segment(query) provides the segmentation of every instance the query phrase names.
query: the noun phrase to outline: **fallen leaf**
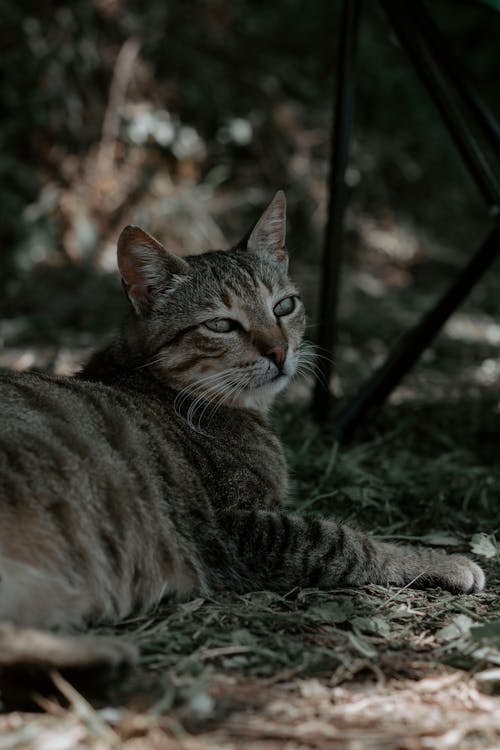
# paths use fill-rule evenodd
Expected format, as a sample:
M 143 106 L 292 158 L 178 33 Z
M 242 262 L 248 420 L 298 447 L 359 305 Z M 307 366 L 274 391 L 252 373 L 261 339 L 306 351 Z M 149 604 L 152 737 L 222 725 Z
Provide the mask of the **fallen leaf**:
M 494 558 L 499 552 L 498 545 L 494 536 L 483 533 L 479 533 L 472 536 L 470 546 L 473 553 L 488 558 Z

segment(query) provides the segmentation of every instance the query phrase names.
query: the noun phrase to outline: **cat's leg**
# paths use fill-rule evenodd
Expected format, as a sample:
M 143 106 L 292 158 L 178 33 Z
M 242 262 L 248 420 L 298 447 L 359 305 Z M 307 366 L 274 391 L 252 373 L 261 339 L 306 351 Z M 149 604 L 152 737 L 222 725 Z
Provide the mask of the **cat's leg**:
M 71 583 L 62 576 L 25 562 L 6 557 L 0 553 L 0 622 L 8 621 L 21 625 L 28 625 L 49 628 L 55 626 L 66 628 L 82 626 L 91 609 L 91 603 L 88 595 L 83 588 Z
M 36 667 L 47 672 L 56 669 L 77 669 L 81 670 L 106 669 L 117 672 L 125 667 L 135 664 L 138 658 L 138 650 L 134 645 L 123 639 L 103 636 L 83 635 L 64 635 L 16 625 L 11 623 L 0 622 L 0 672 L 6 668 L 23 667 Z
M 326 589 L 342 585 L 357 586 L 371 583 L 402 586 L 409 584 L 419 588 L 440 587 L 456 593 L 469 593 L 481 591 L 486 580 L 480 567 L 464 556 L 447 554 L 431 549 L 401 546 L 381 542 L 340 523 L 313 518 L 302 518 L 285 514 L 262 511 L 231 511 L 219 515 L 221 532 L 227 541 L 230 568 L 238 574 L 228 573 L 227 584 L 240 589 L 261 588 L 284 590 L 299 586 Z M 214 569 L 214 581 L 220 582 L 222 571 Z M 206 560 L 210 567 L 210 554 Z

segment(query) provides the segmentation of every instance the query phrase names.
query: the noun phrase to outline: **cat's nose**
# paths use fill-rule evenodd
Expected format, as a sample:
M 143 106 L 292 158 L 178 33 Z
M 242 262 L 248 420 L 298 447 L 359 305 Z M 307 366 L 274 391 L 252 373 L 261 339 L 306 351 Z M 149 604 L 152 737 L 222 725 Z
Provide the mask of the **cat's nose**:
M 267 357 L 281 370 L 283 367 L 286 358 L 287 352 L 287 343 L 272 346 L 266 350 L 265 355 Z

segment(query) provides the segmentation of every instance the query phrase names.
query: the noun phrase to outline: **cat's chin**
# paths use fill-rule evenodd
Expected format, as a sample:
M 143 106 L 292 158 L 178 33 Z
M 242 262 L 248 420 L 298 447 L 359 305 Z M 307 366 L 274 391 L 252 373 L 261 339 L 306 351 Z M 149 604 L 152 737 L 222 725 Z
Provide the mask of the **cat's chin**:
M 281 374 L 271 380 L 260 384 L 252 388 L 247 388 L 240 396 L 238 406 L 259 411 L 267 411 L 275 397 L 287 386 L 289 379 L 288 375 Z

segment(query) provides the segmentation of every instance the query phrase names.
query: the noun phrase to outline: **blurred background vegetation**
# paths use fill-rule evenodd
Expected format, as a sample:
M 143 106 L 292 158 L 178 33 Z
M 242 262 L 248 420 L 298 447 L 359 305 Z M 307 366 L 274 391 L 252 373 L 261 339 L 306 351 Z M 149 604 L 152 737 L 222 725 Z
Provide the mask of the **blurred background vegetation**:
M 1 361 L 20 367 L 36 365 L 64 371 L 67 365 L 60 346 L 84 348 L 116 325 L 124 310 L 115 269 L 115 239 L 125 223 L 138 223 L 175 249 L 191 253 L 231 244 L 247 230 L 277 188 L 285 188 L 289 202 L 289 244 L 311 316 L 310 338 L 314 339 L 319 266 L 325 218 L 326 191 L 340 0 L 274 0 L 271 4 L 239 0 L 82 0 L 62 2 L 2 0 L 0 33 L 4 76 L 0 84 L 0 235 L 1 251 L 0 340 L 11 354 Z M 488 214 L 432 106 L 376 3 L 365 1 L 361 26 L 354 133 L 347 177 L 351 194 L 347 222 L 347 245 L 335 387 L 338 393 L 353 389 L 384 357 L 393 339 L 425 309 L 487 232 Z M 426 3 L 483 98 L 500 119 L 499 58 L 500 14 L 486 4 L 464 0 L 434 0 Z M 423 366 L 439 353 L 468 381 L 499 382 L 498 265 L 428 354 Z M 26 346 L 37 346 L 27 358 Z

